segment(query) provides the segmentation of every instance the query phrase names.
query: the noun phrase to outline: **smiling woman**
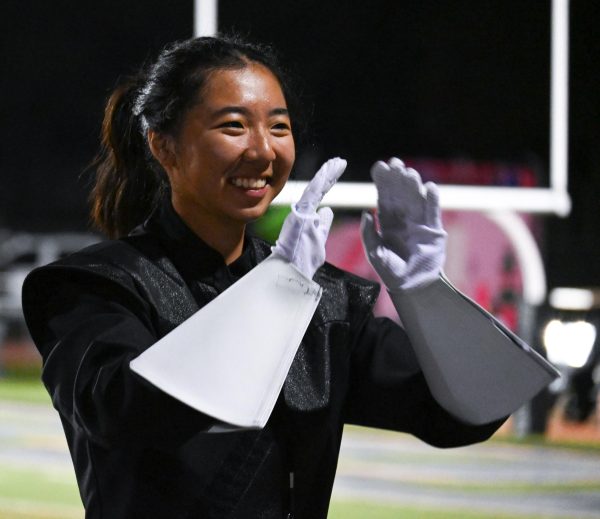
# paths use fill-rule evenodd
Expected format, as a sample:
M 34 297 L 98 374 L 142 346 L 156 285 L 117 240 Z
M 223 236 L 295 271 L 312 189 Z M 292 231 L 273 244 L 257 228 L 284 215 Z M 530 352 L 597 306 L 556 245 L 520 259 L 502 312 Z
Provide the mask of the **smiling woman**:
M 497 429 L 515 402 L 498 407 L 488 399 L 489 361 L 486 348 L 473 384 L 460 372 L 471 354 L 470 342 L 448 333 L 453 319 L 432 318 L 445 343 L 450 336 L 450 351 L 461 351 L 458 378 L 467 396 L 458 404 L 444 388 L 448 381 L 442 368 L 425 373 L 423 366 L 435 365 L 430 356 L 418 358 L 404 329 L 371 313 L 380 287 L 325 263 L 325 242 L 334 216 L 330 209 L 317 207 L 347 166 L 340 158 L 328 160 L 315 175 L 285 221 L 275 247 L 246 233 L 246 223 L 262 216 L 288 179 L 295 157 L 290 90 L 270 50 L 232 38 L 199 38 L 168 45 L 151 65 L 116 89 L 107 103 L 96 182 L 91 198 L 93 220 L 111 239 L 32 272 L 23 286 L 23 306 L 29 329 L 44 360 L 43 381 L 62 420 L 88 519 L 172 518 L 245 519 L 324 519 L 327 514 L 345 422 L 409 432 L 435 446 L 457 446 L 484 440 Z M 380 194 L 381 234 L 365 216 L 364 238 L 369 258 L 391 291 L 400 297 L 407 316 L 415 314 L 409 293 L 427 295 L 430 284 L 436 290 L 435 301 L 451 296 L 440 279 L 445 243 L 435 185 L 422 185 L 418 174 L 396 159 L 375 164 L 373 172 Z M 425 336 L 417 327 L 415 335 L 421 348 Z M 511 392 L 497 387 L 496 396 Z

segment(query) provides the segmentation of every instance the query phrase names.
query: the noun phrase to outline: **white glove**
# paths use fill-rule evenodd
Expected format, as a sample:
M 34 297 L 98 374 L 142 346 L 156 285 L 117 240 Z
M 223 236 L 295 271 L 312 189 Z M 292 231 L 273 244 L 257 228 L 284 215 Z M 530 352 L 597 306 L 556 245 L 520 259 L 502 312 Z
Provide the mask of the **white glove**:
M 292 205 L 292 211 L 285 220 L 278 239 L 272 249 L 273 253 L 287 260 L 298 270 L 311 280 L 316 271 L 325 262 L 325 244 L 333 219 L 333 213 L 329 206 L 316 210 L 323 197 L 335 183 L 346 168 L 347 162 L 340 158 L 334 158 L 325 162 L 308 185 L 297 203 Z
M 380 231 L 376 229 L 372 214 L 364 212 L 361 221 L 361 232 L 364 249 L 368 260 L 379 275 L 390 292 L 426 286 L 439 278 L 445 258 L 446 233 L 442 227 L 437 186 L 430 182 L 423 185 L 419 174 L 413 169 L 407 168 L 401 160 L 393 157 L 387 164 L 381 161 L 375 163 L 371 169 L 371 175 L 378 191 L 378 216 Z

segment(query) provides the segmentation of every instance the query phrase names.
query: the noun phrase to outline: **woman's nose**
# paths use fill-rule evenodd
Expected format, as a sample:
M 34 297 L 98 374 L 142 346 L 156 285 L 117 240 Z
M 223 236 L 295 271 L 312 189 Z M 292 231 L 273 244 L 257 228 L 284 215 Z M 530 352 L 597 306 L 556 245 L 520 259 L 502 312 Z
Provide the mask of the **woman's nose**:
M 276 159 L 276 154 L 274 148 L 273 149 L 272 137 L 268 131 L 256 130 L 251 133 L 247 148 L 244 154 L 245 159 L 251 161 L 259 161 L 261 160 L 271 162 Z

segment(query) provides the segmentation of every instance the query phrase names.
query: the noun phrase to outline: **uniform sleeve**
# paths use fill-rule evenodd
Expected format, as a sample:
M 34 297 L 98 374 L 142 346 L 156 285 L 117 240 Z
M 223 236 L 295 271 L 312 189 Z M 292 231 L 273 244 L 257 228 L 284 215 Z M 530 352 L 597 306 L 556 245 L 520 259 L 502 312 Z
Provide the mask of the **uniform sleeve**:
M 439 447 L 454 447 L 478 442 L 489 438 L 506 419 L 479 426 L 467 425 L 446 412 L 432 397 L 407 336 L 402 328 L 387 318 L 376 318 L 370 314 L 359 328 L 352 354 L 350 385 L 346 405 L 346 423 L 389 429 L 410 433 L 430 444 Z
M 54 407 L 76 429 L 83 429 L 90 439 L 105 445 L 129 443 L 137 445 L 173 445 L 184 441 L 193 434 L 208 427 L 214 420 L 192 409 L 163 393 L 129 370 L 129 362 L 159 339 L 152 328 L 149 305 L 132 291 L 109 279 L 75 271 L 62 272 L 44 268 L 33 272 L 25 282 L 23 290 L 23 308 L 30 332 L 43 358 L 42 379 L 51 396 Z

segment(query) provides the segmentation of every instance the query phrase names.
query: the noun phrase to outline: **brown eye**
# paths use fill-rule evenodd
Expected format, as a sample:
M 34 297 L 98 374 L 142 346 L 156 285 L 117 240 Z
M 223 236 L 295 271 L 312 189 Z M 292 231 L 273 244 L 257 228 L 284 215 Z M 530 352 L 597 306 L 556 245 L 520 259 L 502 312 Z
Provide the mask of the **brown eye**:
M 221 124 L 220 127 L 227 128 L 235 128 L 242 129 L 243 127 L 242 123 L 238 121 L 228 121 Z
M 286 132 L 291 130 L 289 124 L 285 123 L 281 122 L 283 123 L 278 123 L 272 126 L 272 130 L 276 131 L 277 132 Z

